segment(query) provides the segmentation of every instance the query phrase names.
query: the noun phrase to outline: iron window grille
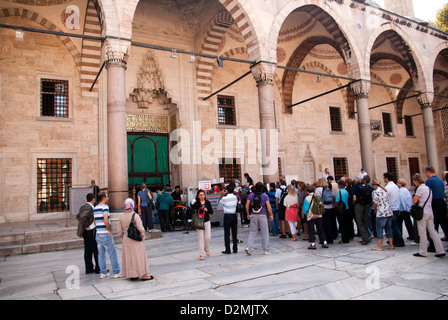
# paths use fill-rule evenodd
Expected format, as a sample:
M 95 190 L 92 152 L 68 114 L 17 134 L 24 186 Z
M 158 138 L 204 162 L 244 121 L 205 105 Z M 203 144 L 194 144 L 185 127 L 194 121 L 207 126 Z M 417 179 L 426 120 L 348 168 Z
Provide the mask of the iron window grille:
M 348 167 L 348 163 L 347 158 L 335 158 L 333 159 L 334 171 L 334 175 L 335 181 L 339 181 L 343 176 L 349 176 Z
M 384 134 L 388 135 L 392 135 L 393 134 L 393 130 L 392 123 L 391 114 L 389 113 L 382 113 L 383 121 Z
M 232 96 L 227 96 L 219 95 L 217 100 L 218 102 L 218 121 L 219 125 L 236 125 L 235 104 L 235 98 Z
M 229 184 L 227 183 L 235 182 L 235 178 L 241 181 L 241 164 L 239 164 L 237 159 L 233 158 L 234 159 L 220 159 L 219 170 L 219 175 L 224 178 L 224 183 Z
M 343 131 L 342 124 L 341 109 L 337 107 L 330 107 L 330 113 L 331 127 L 331 131 L 337 132 L 341 132 Z
M 41 116 L 46 117 L 58 117 L 69 118 L 69 81 L 64 80 L 46 79 L 41 79 Z
M 72 159 L 56 158 L 55 159 L 39 158 L 37 161 L 37 213 L 62 212 L 68 210 L 68 188 L 72 183 Z
M 393 176 L 393 180 L 396 184 L 397 183 L 398 177 L 398 167 L 397 158 L 393 157 L 386 157 L 386 162 L 387 172 L 390 172 Z

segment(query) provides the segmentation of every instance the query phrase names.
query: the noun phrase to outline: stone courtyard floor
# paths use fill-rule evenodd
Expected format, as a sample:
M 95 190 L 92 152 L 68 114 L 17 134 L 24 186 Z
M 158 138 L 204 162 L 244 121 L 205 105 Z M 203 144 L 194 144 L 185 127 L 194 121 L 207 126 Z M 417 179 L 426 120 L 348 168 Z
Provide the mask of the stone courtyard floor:
M 270 236 L 271 255 L 264 255 L 260 247 L 261 239 L 258 234 L 252 256 L 247 256 L 244 251 L 249 229 L 240 227 L 239 238 L 243 241 L 237 254 L 224 255 L 223 227 L 212 227 L 211 255 L 203 261 L 199 260 L 197 236 L 195 231 L 187 233 L 180 231 L 165 233 L 161 239 L 146 240 L 146 245 L 151 274 L 156 278 L 150 282 L 131 281 L 124 278 L 116 279 L 111 278 L 100 279 L 98 274 L 84 274 L 83 249 L 3 257 L 0 263 L 0 300 L 109 300 L 113 299 L 126 300 L 223 300 L 227 301 L 248 300 L 258 301 L 267 300 L 302 300 L 306 299 L 347 300 L 355 299 L 366 300 L 448 300 L 448 258 L 436 258 L 432 252 L 425 258 L 413 257 L 418 248 L 410 245 L 406 240 L 406 247 L 378 252 L 371 249 L 376 246 L 376 239 L 366 246 L 360 245 L 357 237 L 349 244 L 337 244 L 338 240 L 326 250 L 318 245 L 315 251 L 307 250 L 308 242 L 300 240 L 295 242 Z M 121 265 L 121 243 L 116 248 Z M 443 242 L 446 250 L 448 242 Z

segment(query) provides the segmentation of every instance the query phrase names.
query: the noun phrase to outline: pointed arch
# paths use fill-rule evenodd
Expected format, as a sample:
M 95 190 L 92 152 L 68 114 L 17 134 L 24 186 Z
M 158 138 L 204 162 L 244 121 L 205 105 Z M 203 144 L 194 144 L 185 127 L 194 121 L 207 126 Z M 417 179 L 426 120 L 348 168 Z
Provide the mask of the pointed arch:
M 244 39 L 250 60 L 258 61 L 261 60 L 269 60 L 267 53 L 267 49 L 262 46 L 261 43 L 265 43 L 264 38 L 260 33 L 260 30 L 263 30 L 263 25 L 256 13 L 257 12 L 248 1 L 234 0 L 219 0 L 230 14 L 237 25 Z
M 98 73 L 101 63 L 101 42 L 97 40 L 85 39 L 82 40 L 81 63 L 81 88 L 83 92 L 88 92 Z M 101 37 L 101 29 L 100 16 L 98 13 L 96 0 L 90 0 L 87 5 L 84 29 L 83 29 L 85 35 Z M 98 85 L 97 83 L 91 91 L 98 92 Z
M 332 8 L 333 3 L 313 0 L 294 0 L 287 3 L 277 14 L 269 35 L 268 46 L 272 52 L 269 54 L 273 57 L 276 57 L 275 49 L 277 45 L 279 34 L 283 23 L 292 12 L 297 11 L 305 12 L 318 21 L 325 29 L 337 44 L 338 50 L 346 63 L 349 77 L 356 78 L 364 78 L 363 67 L 364 61 L 360 59 L 361 55 L 360 50 L 355 39 L 350 38 L 353 33 L 349 32 L 351 26 L 347 24 L 348 20 L 338 15 L 340 14 Z
M 291 56 L 287 64 L 287 67 L 297 69 L 299 68 L 306 57 L 315 46 L 323 44 L 327 44 L 331 46 L 335 49 L 341 54 L 341 51 L 336 41 L 327 37 L 316 36 L 308 38 L 299 45 Z M 282 92 L 284 104 L 283 108 L 283 112 L 288 113 L 292 113 L 292 109 L 287 109 L 287 106 L 293 104 L 292 99 L 293 91 L 295 83 L 296 76 L 298 72 L 291 70 L 285 70 L 283 77 L 282 84 Z
M 235 23 L 229 12 L 223 11 L 216 15 L 209 24 L 204 36 L 201 47 L 201 53 L 213 55 L 217 55 L 220 43 L 221 43 L 229 27 Z M 203 57 L 199 57 L 197 61 L 196 72 L 196 83 L 198 100 L 201 101 L 211 93 L 212 81 L 212 77 L 216 64 L 214 59 Z
M 39 14 L 30 10 L 23 8 L 4 8 L 0 10 L 0 18 L 13 17 L 20 17 L 35 22 L 43 27 L 48 30 L 62 32 L 64 32 L 54 24 Z M 59 38 L 68 51 L 72 56 L 76 65 L 80 70 L 81 62 L 81 55 L 78 49 L 70 37 L 57 35 L 55 37 Z
M 402 60 L 401 64 L 405 66 L 405 70 L 409 73 L 414 85 L 414 89 L 424 92 L 428 92 L 433 90 L 429 90 L 432 86 L 432 82 L 428 83 L 428 74 L 419 60 L 417 53 L 415 49 L 416 47 L 413 41 L 402 31 L 400 27 L 392 23 L 388 23 L 376 29 L 372 33 L 368 41 L 367 46 L 365 59 L 366 63 L 366 68 L 365 72 L 370 71 L 370 65 L 373 47 L 377 40 L 386 37 L 394 48 L 399 54 Z

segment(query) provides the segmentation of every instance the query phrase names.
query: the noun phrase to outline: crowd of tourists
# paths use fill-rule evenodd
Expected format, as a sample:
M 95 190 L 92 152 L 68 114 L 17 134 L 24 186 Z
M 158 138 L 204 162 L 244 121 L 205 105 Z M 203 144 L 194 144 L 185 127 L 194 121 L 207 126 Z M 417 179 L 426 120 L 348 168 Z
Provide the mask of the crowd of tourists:
M 363 168 L 355 179 L 343 177 L 336 183 L 327 169 L 315 183 L 308 183 L 293 180 L 288 186 L 283 178 L 278 184 L 270 183 L 269 188 L 260 181 L 250 188 L 236 191 L 232 182 L 223 193 L 221 202 L 224 208 L 225 249 L 224 253 L 230 253 L 229 238 L 228 232 L 233 229 L 226 224 L 227 215 L 238 214 L 235 204 L 237 200 L 243 204 L 244 211 L 240 214 L 250 220 L 249 233 L 245 251 L 250 255 L 256 233 L 261 232 L 262 248 L 265 254 L 270 254 L 269 235 L 297 241 L 302 234 L 302 239 L 309 242 L 308 249 L 313 250 L 317 248 L 316 232 L 322 248 L 327 248 L 341 237 L 337 244 L 347 244 L 360 236 L 359 244 L 366 245 L 377 237 L 377 245 L 372 249 L 376 251 L 389 250 L 405 246 L 403 235 L 403 222 L 406 228 L 410 245 L 420 247 L 415 257 L 426 257 L 429 252 L 436 252 L 435 257 L 445 257 L 445 252 L 442 241 L 448 241 L 447 186 L 436 174 L 433 167 L 429 166 L 424 169 L 426 180 L 419 174 L 413 174 L 412 179 L 413 188 L 408 189 L 405 179 L 399 179 L 395 184 L 393 175 L 388 172 L 383 174 L 383 182 L 376 179 L 371 180 Z M 421 217 L 411 217 L 412 207 L 420 207 L 423 213 Z M 439 225 L 442 229 L 445 235 L 441 240 L 438 235 Z M 237 252 L 237 243 L 234 239 L 233 252 Z M 249 195 L 246 200 L 246 190 Z M 233 201 L 227 201 L 230 196 Z
M 224 246 L 223 254 L 237 253 L 239 244 L 243 242 L 238 236 L 238 229 L 242 222 L 250 226 L 244 253 L 251 256 L 257 232 L 261 232 L 261 246 L 264 254 L 270 254 L 270 237 L 278 237 L 295 241 L 303 234 L 302 240 L 309 241 L 308 250 L 316 250 L 318 242 L 322 248 L 329 248 L 340 236 L 339 245 L 348 244 L 358 236 L 360 245 L 366 245 L 377 237 L 375 251 L 390 250 L 405 246 L 403 227 L 404 222 L 410 244 L 420 247 L 415 257 L 426 257 L 429 252 L 435 252 L 435 256 L 441 258 L 446 256 L 442 241 L 448 241 L 447 191 L 448 187 L 435 173 L 434 168 L 429 166 L 424 169 L 426 180 L 419 174 L 412 175 L 413 196 L 404 179 L 399 179 L 395 184 L 393 175 L 388 172 L 383 174 L 384 184 L 376 179 L 371 180 L 367 173 L 362 170 L 355 179 L 344 177 L 336 182 L 326 169 L 319 180 L 311 184 L 293 180 L 288 186 L 283 178 L 278 184 L 270 183 L 268 187 L 260 181 L 253 185 L 252 181 L 244 188 L 232 182 L 222 189 L 219 203 L 223 206 Z M 142 188 L 143 192 L 138 194 L 137 206 L 133 199 L 125 199 L 124 214 L 119 217 L 118 233 L 122 240 L 122 265 L 120 269 L 112 233 L 107 194 L 101 192 L 96 200 L 93 193 L 87 194 L 87 203 L 81 207 L 77 216 L 79 221 L 78 235 L 84 239 L 85 247 L 84 256 L 86 273 L 98 273 L 102 279 L 110 275 L 106 267 L 106 254 L 110 260 L 114 279 L 124 277 L 131 279 L 151 280 L 144 241 L 146 232 L 153 228 L 152 218 L 145 217 L 145 207 L 153 201 L 146 188 Z M 210 216 L 214 212 L 204 190 L 199 190 L 191 203 L 188 219 L 193 222 L 198 238 L 200 261 L 210 256 L 211 225 Z M 442 239 L 437 235 L 440 226 L 445 234 Z M 160 202 L 155 205 L 163 212 Z M 131 231 L 137 234 L 136 238 L 130 235 Z M 159 200 L 166 198 L 159 195 Z

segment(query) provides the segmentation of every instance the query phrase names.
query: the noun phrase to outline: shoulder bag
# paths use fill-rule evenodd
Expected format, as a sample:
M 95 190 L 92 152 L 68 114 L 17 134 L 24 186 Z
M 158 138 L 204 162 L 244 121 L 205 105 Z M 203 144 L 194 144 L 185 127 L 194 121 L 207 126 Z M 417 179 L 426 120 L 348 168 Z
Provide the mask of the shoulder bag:
M 424 214 L 424 208 L 431 195 L 431 189 L 429 189 L 429 194 L 423 206 L 424 207 L 421 207 L 417 204 L 412 205 L 410 215 L 411 213 L 411 215 L 415 221 L 418 221 L 422 219 Z
M 129 238 L 136 241 L 142 241 L 142 237 L 140 232 L 135 226 L 134 221 L 134 217 L 136 213 L 134 212 L 132 216 L 132 218 L 128 228 L 127 233 L 128 238 Z

